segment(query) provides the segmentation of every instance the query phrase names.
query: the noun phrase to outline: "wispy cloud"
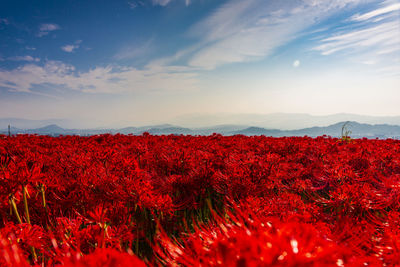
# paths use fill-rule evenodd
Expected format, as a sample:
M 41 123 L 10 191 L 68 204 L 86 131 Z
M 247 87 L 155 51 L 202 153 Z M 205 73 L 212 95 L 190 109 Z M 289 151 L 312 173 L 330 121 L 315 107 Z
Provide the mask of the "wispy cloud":
M 131 9 L 135 9 L 138 5 L 137 3 L 133 2 L 128 2 L 128 4 Z
M 65 52 L 71 53 L 73 52 L 80 47 L 80 43 L 83 41 L 80 40 L 78 40 L 73 44 L 66 45 L 61 47 L 61 51 L 62 50 Z
M 128 1 L 127 3 L 130 8 L 133 9 L 134 9 L 140 6 L 144 6 L 146 4 L 142 1 Z
M 10 23 L 11 22 L 7 19 L 5 18 L 1 18 L 0 16 L 0 30 L 5 29 Z
M 387 77 L 399 77 L 400 73 L 400 62 L 397 62 L 397 64 L 395 64 L 378 68 L 377 70 L 382 76 Z
M 153 5 L 157 5 L 164 6 L 168 5 L 171 1 L 172 0 L 152 0 Z
M 79 45 L 64 45 L 66 46 L 62 46 L 61 49 L 66 52 L 70 53 L 74 51 L 75 49 L 79 48 Z
M 10 57 L 7 59 L 14 61 L 22 61 L 35 62 L 39 62 L 40 60 L 40 58 L 36 58 L 28 55 L 26 56 L 20 56 Z
M 399 63 L 394 58 L 398 58 L 400 50 L 400 21 L 398 16 L 387 16 L 400 10 L 400 4 L 391 4 L 386 6 L 381 6 L 373 10 L 363 14 L 357 14 L 350 17 L 350 22 L 344 27 L 337 31 L 327 33 L 329 36 L 320 40 L 319 44 L 313 48 L 315 50 L 326 56 L 341 52 L 347 53 L 348 57 L 357 58 L 360 63 L 371 65 L 385 64 L 386 66 Z M 377 19 L 375 17 L 385 15 L 384 19 Z
M 149 54 L 154 48 L 154 43 L 153 39 L 150 39 L 145 42 L 139 44 L 135 44 L 127 46 L 122 47 L 114 56 L 114 58 L 118 60 L 131 59 L 145 56 Z
M 340 9 L 356 4 L 361 0 L 331 0 L 323 1 L 307 0 L 297 1 L 293 0 L 285 1 L 273 0 L 269 1 L 259 0 L 231 0 L 221 6 L 209 16 L 191 28 L 189 35 L 200 40 L 193 50 L 187 49 L 187 55 L 191 54 L 188 65 L 208 69 L 213 69 L 221 65 L 231 63 L 252 61 L 264 58 L 271 54 L 279 47 L 298 37 L 301 31 L 312 25 L 317 23 Z
M 377 9 L 363 14 L 357 14 L 352 17 L 352 20 L 357 21 L 364 21 L 378 16 L 400 10 L 400 3 L 396 3 L 398 4 L 394 4 L 380 8 Z
M 36 47 L 26 46 L 25 49 L 28 50 L 32 50 L 32 51 L 36 50 Z
M 59 25 L 55 24 L 41 24 L 39 30 L 43 32 L 48 32 L 60 29 Z
M 151 0 L 153 5 L 167 6 L 168 4 L 172 2 L 172 0 Z M 191 0 L 183 0 L 186 6 L 189 6 L 191 4 Z
M 47 23 L 49 24 L 41 24 L 39 27 L 39 31 L 37 35 L 39 37 L 41 37 L 47 35 L 51 32 L 60 29 L 60 26 L 57 24 L 51 23 Z
M 395 21 L 391 21 L 372 26 L 359 30 L 351 30 L 322 40 L 320 45 L 314 48 L 315 50 L 320 51 L 324 55 L 329 55 L 339 51 L 352 49 L 358 51 L 363 48 L 370 48 L 382 50 L 390 48 L 394 49 L 398 46 L 400 37 L 398 36 L 399 30 L 399 23 Z
M 0 70 L 0 87 L 4 87 L 17 92 L 32 92 L 34 86 L 37 85 L 49 84 L 61 86 L 67 89 L 90 93 L 104 93 L 115 94 L 138 91 L 155 90 L 190 90 L 196 87 L 197 80 L 196 75 L 187 68 L 156 66 L 150 68 L 140 69 L 129 67 L 113 66 L 101 67 L 97 67 L 86 72 L 77 72 L 74 66 L 58 61 L 48 61 L 42 66 L 32 64 L 28 64 L 9 71 L 5 70 Z
M 9 24 L 11 23 L 7 20 L 9 19 L 4 18 L 0 18 L 0 24 L 10 25 Z
M 361 62 L 366 65 L 375 65 L 376 63 L 376 61 L 372 60 L 369 60 Z

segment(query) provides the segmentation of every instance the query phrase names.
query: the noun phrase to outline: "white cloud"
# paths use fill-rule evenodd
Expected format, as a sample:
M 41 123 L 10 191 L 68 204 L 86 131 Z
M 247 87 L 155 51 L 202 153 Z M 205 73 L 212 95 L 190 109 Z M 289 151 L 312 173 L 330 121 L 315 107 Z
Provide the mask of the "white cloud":
M 361 63 L 364 63 L 362 64 L 369 65 L 373 65 L 377 63 L 373 60 L 368 60 Z
M 130 9 L 134 9 L 140 6 L 145 6 L 145 2 L 144 1 L 140 1 L 134 0 L 136 1 L 128 1 L 127 3 L 130 8 Z
M 173 1 L 171 0 L 152 0 L 152 4 L 155 5 L 166 6 Z M 185 5 L 188 6 L 191 4 L 191 0 L 184 0 Z M 138 4 L 136 3 L 135 3 L 136 5 Z
M 39 62 L 40 60 L 40 58 L 35 58 L 31 56 L 27 55 L 28 56 L 17 56 L 8 58 L 9 60 L 16 61 L 22 61 L 35 62 Z
M 137 45 L 137 44 L 129 46 L 126 46 L 120 49 L 117 54 L 114 55 L 114 58 L 118 60 L 129 59 L 140 57 L 149 54 L 153 49 L 154 48 L 153 39 L 152 39 L 147 40 L 147 41 Z
M 354 5 L 362 0 L 329 0 L 323 1 L 307 0 L 297 1 L 293 0 L 289 1 L 270 0 L 272 1 L 256 0 L 231 0 L 221 6 L 212 14 L 200 22 L 192 28 L 189 34 L 193 37 L 199 38 L 199 43 L 195 49 L 195 53 L 191 57 L 189 61 L 190 66 L 208 69 L 213 69 L 221 65 L 231 63 L 252 61 L 262 59 L 273 53 L 275 49 L 293 40 L 300 35 L 300 32 L 347 6 Z
M 398 17 L 394 16 L 386 16 L 383 20 L 376 19 L 372 21 L 370 19 L 396 10 L 400 10 L 400 4 L 392 4 L 390 1 L 387 6 L 379 8 L 361 15 L 358 14 L 351 17 L 350 22 L 347 26 L 341 28 L 339 32 L 329 33 L 329 36 L 320 40 L 319 44 L 313 48 L 315 50 L 326 56 L 334 54 L 339 52 L 346 53 L 347 57 L 366 65 L 374 65 L 374 68 L 378 69 L 377 65 L 381 65 L 387 67 L 391 70 L 399 69 L 390 67 L 399 63 L 395 59 L 399 57 L 400 49 L 400 21 Z M 353 24 L 356 23 L 357 27 Z M 386 69 L 382 67 L 381 69 Z
M 388 6 L 377 9 L 361 15 L 359 14 L 354 15 L 352 18 L 352 20 L 357 21 L 362 21 L 367 20 L 374 17 L 384 14 L 399 10 L 400 10 L 400 3 L 396 3 L 398 4 L 393 4 Z
M 4 18 L 0 18 L 0 24 L 1 24 L 9 25 L 10 24 L 8 20 L 9 19 Z
M 34 47 L 26 46 L 25 49 L 28 50 L 33 50 L 33 51 L 37 49 Z
M 77 72 L 73 66 L 57 61 L 47 61 L 44 66 L 32 64 L 28 64 L 9 71 L 0 70 L 0 87 L 5 87 L 17 92 L 32 92 L 32 88 L 36 85 L 40 85 L 47 84 L 61 86 L 67 89 L 91 93 L 106 93 L 115 94 L 127 92 L 149 90 L 190 90 L 196 87 L 197 80 L 196 75 L 188 68 L 158 66 L 154 66 L 140 70 L 136 68 L 115 66 L 97 67 L 86 72 Z
M 63 51 L 71 53 L 72 52 L 76 49 L 79 48 L 79 45 L 64 45 L 66 46 L 62 46 L 61 48 Z
M 62 50 L 69 53 L 75 52 L 73 51 L 77 49 L 80 47 L 80 42 L 81 44 L 82 40 L 78 40 L 74 42 L 76 43 L 75 44 L 67 45 L 61 47 Z
M 299 60 L 295 60 L 293 63 L 293 67 L 297 68 L 298 67 L 300 66 L 300 61 Z
M 131 9 L 135 9 L 138 5 L 136 2 L 128 2 L 128 4 Z
M 164 6 L 168 5 L 171 1 L 172 0 L 152 0 L 153 5 L 157 5 Z
M 389 66 L 380 67 L 376 70 L 384 77 L 389 77 L 393 76 L 395 77 L 399 77 L 400 73 L 400 62 L 396 63 L 398 64 L 389 65 Z
M 51 31 L 58 30 L 60 27 L 56 24 L 41 24 L 39 30 L 42 31 Z
M 359 49 L 363 47 L 384 48 L 394 47 L 398 46 L 400 39 L 398 32 L 399 32 L 399 23 L 396 21 L 391 21 L 372 26 L 370 25 L 365 28 L 361 30 L 351 30 L 322 40 L 322 44 L 314 48 L 315 50 L 320 51 L 324 55 L 329 55 L 338 51 L 348 49 Z
M 47 35 L 52 31 L 59 30 L 60 28 L 60 26 L 56 24 L 52 23 L 48 23 L 50 24 L 41 24 L 39 27 L 39 34 L 38 32 L 37 36 L 40 37 Z

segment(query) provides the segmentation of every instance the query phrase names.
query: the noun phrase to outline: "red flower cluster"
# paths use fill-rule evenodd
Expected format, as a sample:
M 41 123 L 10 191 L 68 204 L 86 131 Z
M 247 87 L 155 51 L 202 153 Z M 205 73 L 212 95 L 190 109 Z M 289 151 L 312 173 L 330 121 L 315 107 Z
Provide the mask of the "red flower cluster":
M 326 137 L 313 138 L 303 137 L 278 138 L 234 136 L 153 136 L 145 134 L 141 136 L 105 135 L 88 137 L 68 136 L 55 138 L 46 136 L 24 135 L 12 137 L 0 136 L 0 266 L 60 265 L 75 266 L 143 266 L 149 265 L 220 266 L 261 266 L 280 265 L 287 266 L 330 265 L 334 266 L 395 265 L 400 263 L 400 140 L 344 140 Z

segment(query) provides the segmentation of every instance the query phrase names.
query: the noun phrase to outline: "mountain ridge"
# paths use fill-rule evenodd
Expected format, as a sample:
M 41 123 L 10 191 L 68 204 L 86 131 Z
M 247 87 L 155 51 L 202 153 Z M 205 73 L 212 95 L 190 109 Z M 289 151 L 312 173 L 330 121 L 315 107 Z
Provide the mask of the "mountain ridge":
M 203 113 L 199 114 L 187 114 L 165 120 L 160 123 L 169 123 L 167 124 L 157 124 L 157 121 L 151 122 L 154 128 L 164 128 L 176 126 L 193 129 L 198 129 L 205 128 L 210 129 L 214 127 L 219 129 L 224 125 L 224 131 L 228 131 L 231 125 L 235 129 L 240 126 L 243 129 L 251 126 L 271 129 L 292 130 L 317 126 L 328 126 L 339 122 L 348 121 L 355 121 L 361 123 L 372 124 L 379 124 L 400 125 L 400 116 L 375 116 L 346 113 L 340 113 L 325 115 L 313 115 L 305 113 L 271 113 L 267 114 L 253 113 L 208 113 Z M 47 126 L 51 124 L 55 124 L 65 129 L 116 129 L 127 128 L 127 126 L 134 125 L 138 128 L 148 127 L 148 125 L 126 121 L 118 121 L 118 118 L 110 124 L 97 119 L 90 120 L 77 118 L 73 120 L 56 118 L 40 120 L 34 120 L 18 118 L 0 118 L 0 129 L 7 128 L 8 125 L 22 129 L 33 129 Z
M 212 114 L 186 115 L 175 118 L 171 123 L 191 128 L 197 125 L 203 125 L 208 127 L 224 123 L 225 124 L 245 125 L 259 127 L 286 130 L 293 130 L 317 126 L 328 126 L 339 122 L 348 121 L 355 121 L 360 123 L 375 124 L 384 123 L 382 124 L 396 125 L 400 125 L 400 116 L 375 116 L 346 113 L 341 113 L 326 115 L 313 115 L 305 113 L 280 113 L 258 114 L 235 114 L 222 113 L 218 114 Z
M 253 126 L 233 125 L 222 125 L 209 127 L 193 128 L 183 127 L 169 124 L 135 127 L 92 129 L 65 129 L 55 124 L 51 124 L 43 127 L 32 129 L 22 129 L 11 127 L 11 134 L 33 134 L 57 136 L 62 135 L 79 135 L 86 136 L 102 134 L 127 134 L 140 135 L 146 132 L 155 135 L 167 135 L 171 134 L 180 135 L 209 135 L 215 133 L 226 135 L 246 135 L 250 136 L 257 135 L 263 135 L 276 137 L 291 136 L 310 136 L 312 137 L 325 135 L 335 137 L 340 137 L 342 133 L 342 126 L 346 123 L 346 129 L 350 131 L 350 136 L 354 138 L 360 138 L 364 137 L 371 138 L 400 138 L 400 126 L 396 125 L 382 124 L 369 124 L 354 122 L 341 122 L 325 126 L 317 126 L 292 130 L 273 129 Z M 8 134 L 8 129 L 2 129 L 0 134 Z

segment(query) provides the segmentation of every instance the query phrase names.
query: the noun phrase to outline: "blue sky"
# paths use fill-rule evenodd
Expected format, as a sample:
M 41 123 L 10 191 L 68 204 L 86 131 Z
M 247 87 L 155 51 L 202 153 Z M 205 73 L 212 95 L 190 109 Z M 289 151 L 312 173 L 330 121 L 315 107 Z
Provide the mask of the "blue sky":
M 173 121 L 177 117 L 189 114 L 262 114 L 278 112 L 293 113 L 307 113 L 319 115 L 345 112 L 372 115 L 400 115 L 400 9 L 400 1 L 338 0 L 223 0 L 197 0 L 63 1 L 35 1 L 1 0 L 0 8 L 0 117 L 17 117 L 33 119 L 64 118 L 92 126 L 109 125 L 138 125 Z

